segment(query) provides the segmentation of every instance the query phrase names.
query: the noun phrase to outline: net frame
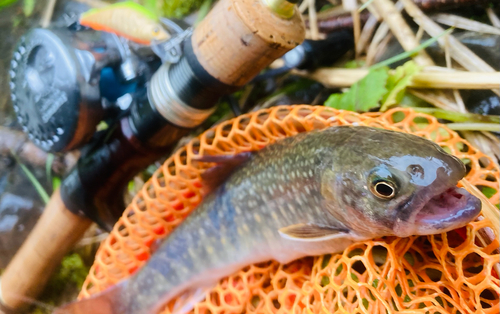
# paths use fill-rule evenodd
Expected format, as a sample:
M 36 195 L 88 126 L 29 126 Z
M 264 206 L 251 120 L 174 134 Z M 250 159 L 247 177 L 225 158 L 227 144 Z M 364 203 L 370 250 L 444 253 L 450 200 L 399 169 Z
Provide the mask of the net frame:
M 499 313 L 500 282 L 498 278 L 499 247 L 498 232 L 491 221 L 483 219 L 469 223 L 465 228 L 431 236 L 415 236 L 406 238 L 386 237 L 352 245 L 342 253 L 317 257 L 307 257 L 285 265 L 272 261 L 250 266 L 223 280 L 206 295 L 206 299 L 195 306 L 194 313 L 393 313 Z M 364 125 L 410 133 L 430 139 L 465 162 L 468 168 L 467 180 L 480 189 L 490 189 L 490 201 L 495 205 L 499 204 L 499 169 L 493 160 L 473 147 L 464 139 L 431 116 L 416 112 L 408 108 L 396 108 L 383 113 L 369 113 L 361 114 L 320 106 L 295 105 L 274 107 L 246 114 L 224 122 L 206 131 L 173 154 L 154 174 L 135 197 L 100 248 L 79 297 L 84 298 L 101 291 L 131 275 L 146 263 L 151 253 L 151 246 L 156 240 L 165 238 L 204 198 L 200 174 L 213 164 L 194 161 L 197 156 L 231 154 L 259 149 L 281 138 L 316 129 L 339 125 Z M 494 238 L 486 242 L 484 234 L 493 234 Z M 170 313 L 170 307 L 166 306 L 162 313 Z

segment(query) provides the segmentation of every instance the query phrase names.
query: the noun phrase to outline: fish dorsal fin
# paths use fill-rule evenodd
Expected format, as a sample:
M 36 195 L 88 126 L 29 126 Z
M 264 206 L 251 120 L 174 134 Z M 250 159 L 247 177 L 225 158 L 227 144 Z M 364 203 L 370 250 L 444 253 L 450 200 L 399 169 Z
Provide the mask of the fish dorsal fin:
M 217 165 L 213 167 L 208 169 L 201 175 L 202 183 L 207 191 L 207 193 L 215 189 L 220 185 L 240 166 L 245 162 L 251 158 L 254 153 L 250 152 L 246 152 L 233 155 L 206 156 L 198 157 L 194 160 L 201 162 L 206 162 L 217 163 Z
M 312 242 L 320 242 L 342 237 L 348 234 L 349 232 L 348 230 L 336 228 L 321 226 L 314 224 L 307 224 L 304 223 L 292 225 L 279 229 L 279 232 L 282 237 L 286 239 L 295 241 Z

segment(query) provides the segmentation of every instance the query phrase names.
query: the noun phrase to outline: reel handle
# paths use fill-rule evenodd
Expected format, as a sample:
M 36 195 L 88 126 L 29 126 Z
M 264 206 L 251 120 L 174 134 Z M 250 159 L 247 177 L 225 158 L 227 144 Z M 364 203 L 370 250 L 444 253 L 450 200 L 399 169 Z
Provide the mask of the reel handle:
M 60 263 L 65 254 L 75 245 L 92 223 L 90 219 L 76 215 L 65 208 L 59 190 L 55 191 L 35 227 L 7 267 L 0 279 L 0 301 L 5 308 L 12 310 L 22 308 L 26 303 L 26 299 L 35 298 L 43 288 L 51 275 Z

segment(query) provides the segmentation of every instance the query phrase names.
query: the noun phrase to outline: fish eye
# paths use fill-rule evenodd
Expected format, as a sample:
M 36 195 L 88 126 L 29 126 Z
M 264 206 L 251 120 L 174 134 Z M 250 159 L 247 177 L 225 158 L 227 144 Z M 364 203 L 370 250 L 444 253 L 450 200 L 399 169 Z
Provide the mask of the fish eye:
M 379 198 L 388 200 L 393 198 L 396 194 L 396 189 L 394 185 L 390 182 L 386 181 L 379 181 L 373 183 L 370 188 L 371 192 L 377 197 Z
M 395 197 L 398 191 L 398 186 L 399 186 L 397 178 L 388 168 L 384 166 L 376 167 L 371 171 L 368 177 L 368 184 L 370 192 L 375 196 L 380 199 L 389 200 Z
M 155 27 L 153 30 L 154 35 L 155 34 L 158 34 L 160 31 L 159 27 Z

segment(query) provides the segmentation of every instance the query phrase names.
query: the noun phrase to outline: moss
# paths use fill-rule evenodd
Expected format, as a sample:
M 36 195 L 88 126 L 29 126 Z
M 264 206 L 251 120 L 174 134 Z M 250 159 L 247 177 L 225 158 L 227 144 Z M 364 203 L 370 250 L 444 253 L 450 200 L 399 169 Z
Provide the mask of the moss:
M 40 297 L 41 303 L 45 305 L 33 309 L 32 314 L 51 313 L 48 308 L 68 302 L 76 298 L 89 272 L 89 267 L 85 265 L 80 255 L 76 253 L 74 253 L 64 257 L 58 270 L 50 279 L 45 288 L 43 293 Z

